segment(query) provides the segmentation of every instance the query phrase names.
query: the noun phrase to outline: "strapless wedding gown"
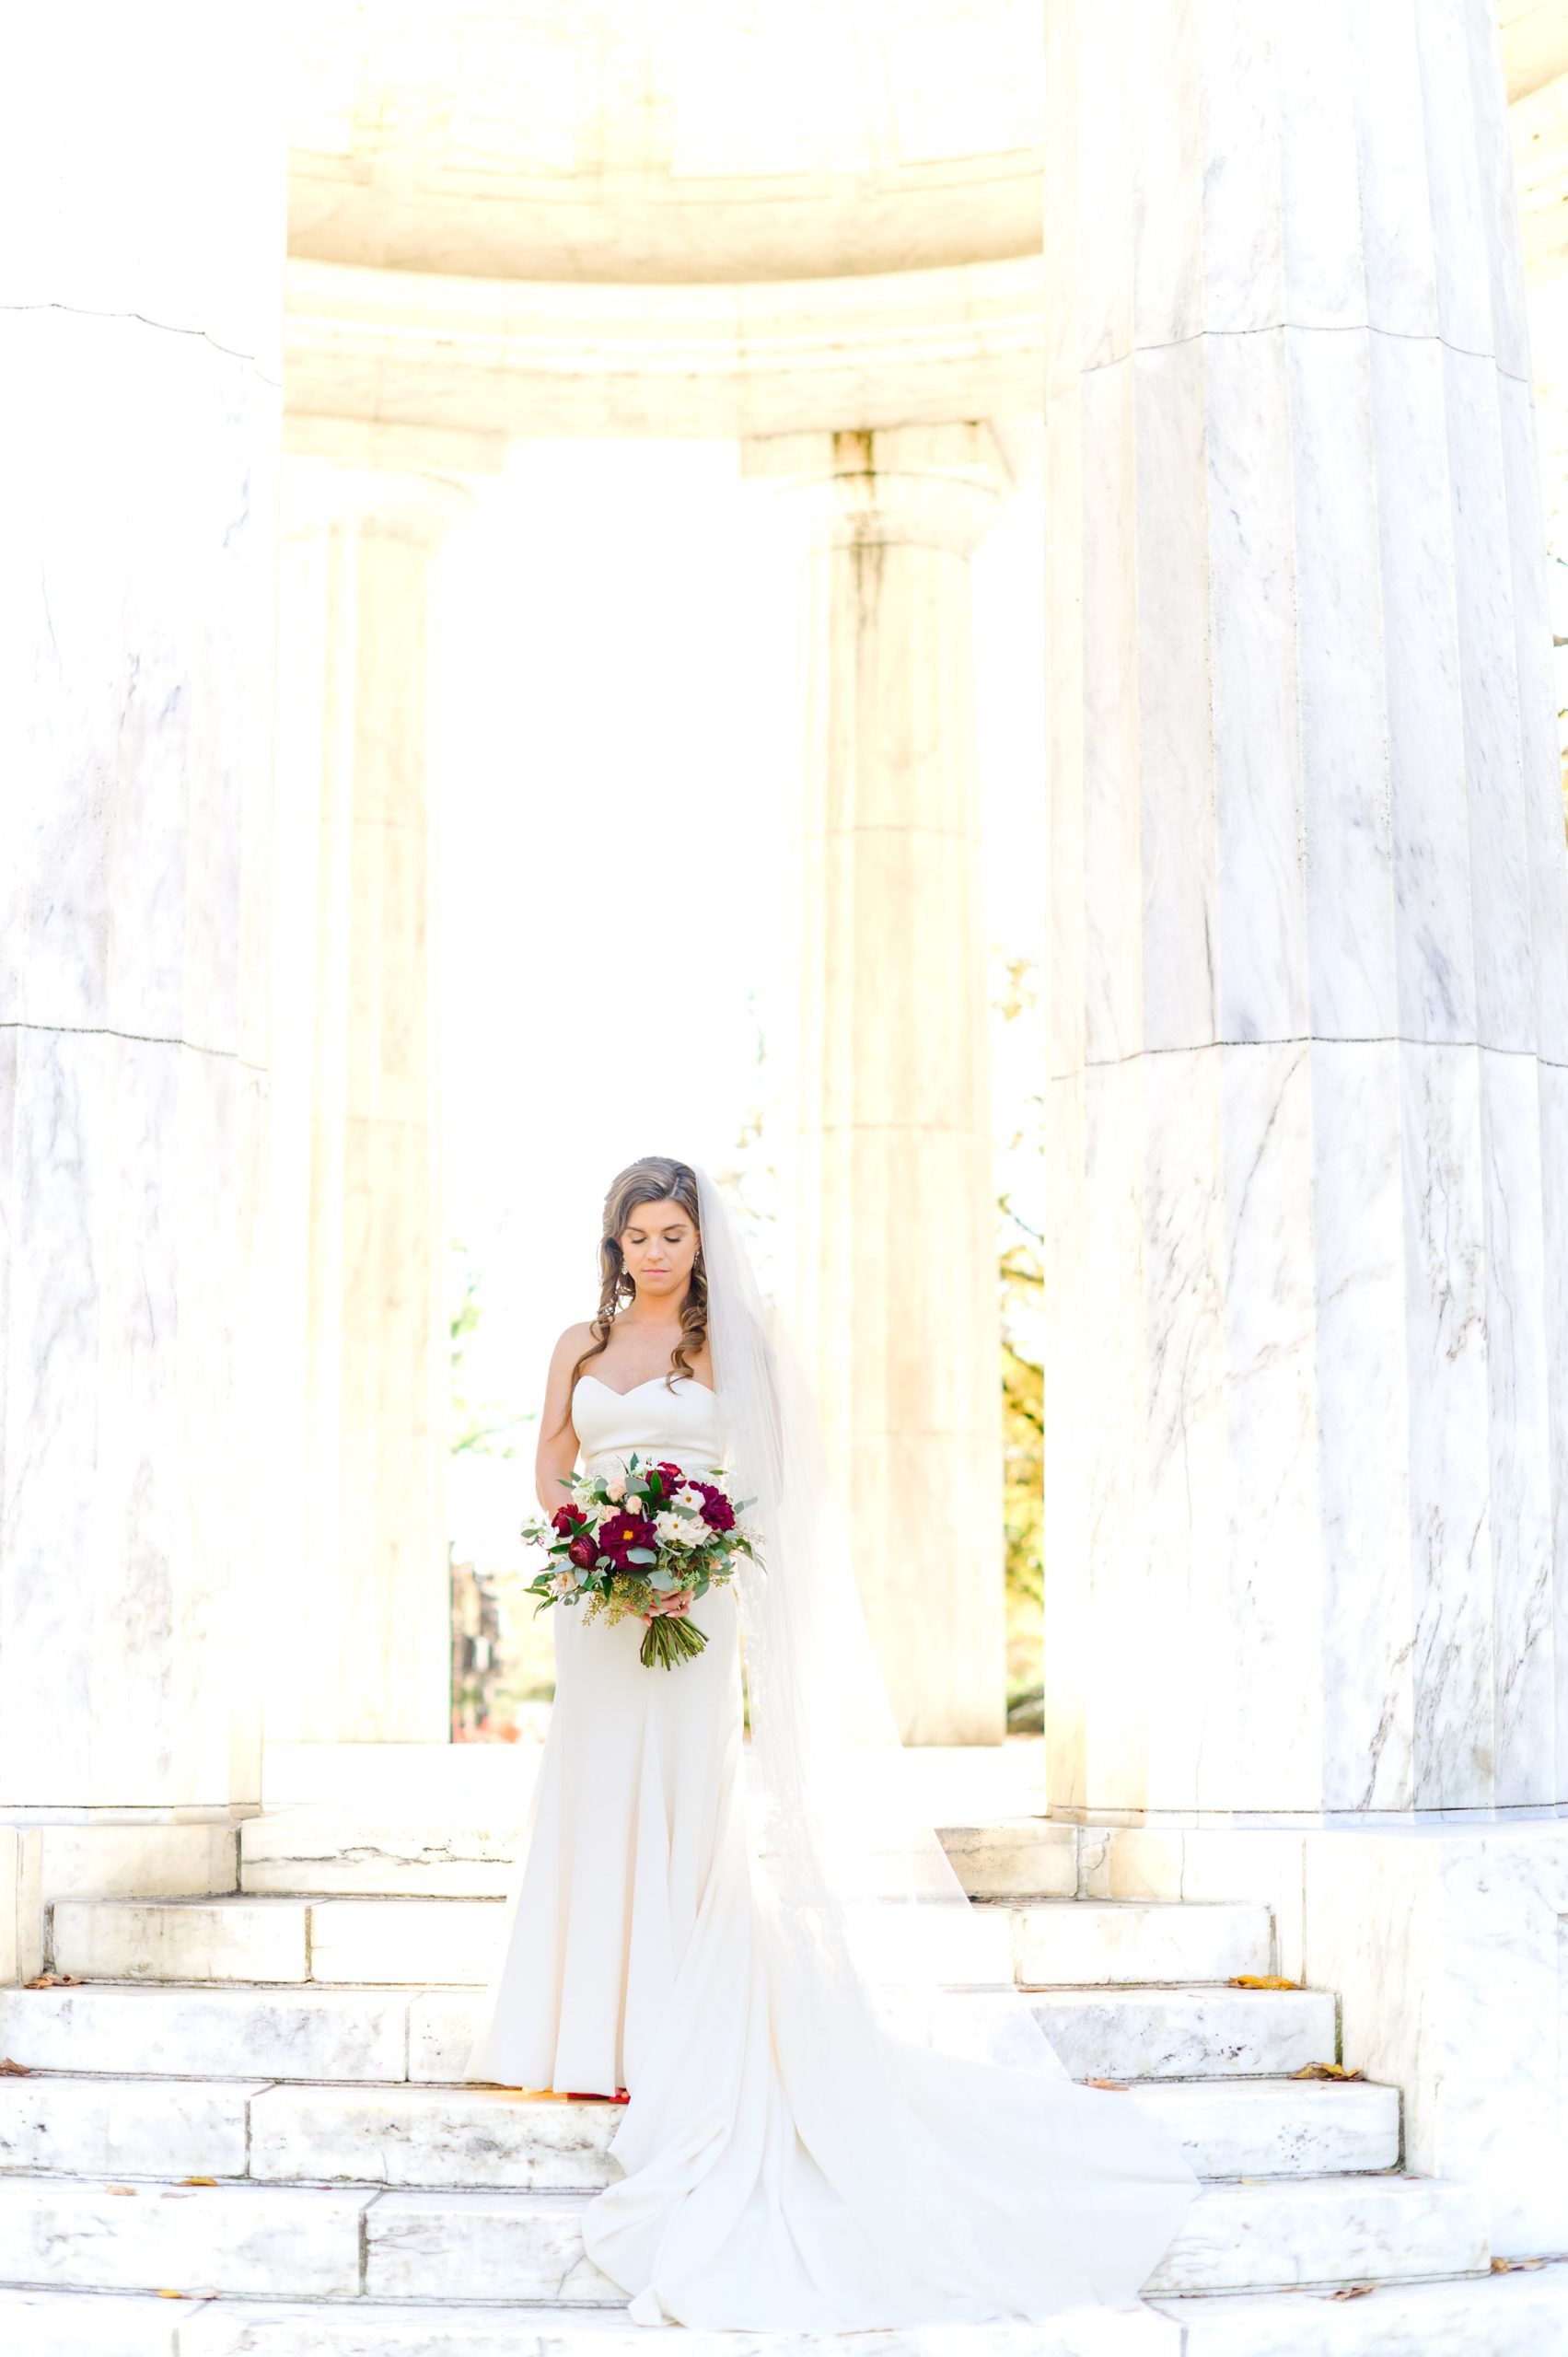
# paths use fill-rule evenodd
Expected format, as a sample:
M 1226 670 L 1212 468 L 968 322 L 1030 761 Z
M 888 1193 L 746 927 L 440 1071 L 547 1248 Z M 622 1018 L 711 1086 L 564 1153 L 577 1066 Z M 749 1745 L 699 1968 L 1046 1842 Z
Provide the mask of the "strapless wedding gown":
M 691 1615 L 709 1641 L 703 1653 L 668 1670 L 641 1664 L 642 1620 L 584 1622 L 580 1606 L 552 1608 L 557 1690 L 536 1786 L 524 1870 L 485 2026 L 465 2075 L 537 2089 L 610 2095 L 638 2085 L 703 1905 L 738 1840 L 744 1867 L 744 1829 L 738 1816 L 742 1707 L 736 1601 L 726 1590 L 712 1590 Z M 589 1374 L 577 1380 L 572 1411 L 583 1460 L 668 1459 L 699 1475 L 718 1468 L 720 1446 L 714 1393 L 690 1377 L 668 1388 L 661 1376 L 621 1395 Z
M 637 2323 L 810 2331 L 1041 2315 L 1042 2285 L 1052 2306 L 1132 2301 L 1179 2222 L 1197 2182 L 1179 2146 L 1131 2098 L 934 2052 L 915 2058 L 943 2214 L 953 2219 L 952 2248 L 934 2251 L 924 2282 L 892 2266 L 842 2193 L 878 2168 L 878 2122 L 842 2097 L 832 2061 L 835 2039 L 856 2027 L 819 2018 L 829 2002 L 770 1988 L 768 1919 L 753 1881 L 744 1807 L 743 1711 L 735 1600 L 715 1590 L 692 1609 L 708 1647 L 668 1672 L 640 1664 L 641 1620 L 584 1623 L 575 1608 L 554 1608 L 557 1695 L 536 1786 L 524 1868 L 466 2078 L 560 2092 L 632 2095 L 610 2150 L 622 2173 L 583 2213 L 584 2246 L 598 2267 L 629 2293 Z M 715 1397 L 693 1379 L 653 1379 L 621 1396 L 589 1374 L 575 1387 L 573 1417 L 585 1463 L 638 1453 L 702 1473 L 722 1462 Z

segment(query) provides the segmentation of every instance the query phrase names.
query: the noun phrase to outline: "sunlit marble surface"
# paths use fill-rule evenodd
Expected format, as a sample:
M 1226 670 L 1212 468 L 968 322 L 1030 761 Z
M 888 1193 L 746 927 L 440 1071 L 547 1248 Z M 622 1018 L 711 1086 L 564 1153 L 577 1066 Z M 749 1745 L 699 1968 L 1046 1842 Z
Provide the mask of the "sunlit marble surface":
M 279 793 L 296 858 L 278 877 L 277 1083 L 273 1159 L 278 1294 L 290 1337 L 282 1489 L 297 1519 L 276 1564 L 267 1721 L 275 1736 L 326 1741 L 443 1740 L 449 1717 L 449 1596 L 443 1490 L 446 1323 L 436 1043 L 435 819 L 428 792 L 427 679 L 435 559 L 447 532 L 470 507 L 470 490 L 443 475 L 300 456 L 286 459 L 279 705 L 290 771 Z
M 0 1567 L 0 1808 L 212 1806 L 259 1797 L 259 1732 L 247 1614 L 262 1506 L 240 1448 L 265 1430 L 267 1371 L 257 1265 L 266 1077 L 264 999 L 284 184 L 254 11 L 209 12 L 163 0 L 147 12 L 94 21 L 91 72 L 81 71 L 79 19 L 41 11 L 14 63 L 29 96 L 7 136 L 7 168 L 30 194 L 0 266 L 0 366 L 7 388 L 0 557 L 0 766 L 13 782 L 0 847 L 0 1106 L 7 1198 L 0 1223 L 5 1552 Z M 252 104 L 233 113 L 210 100 L 244 66 Z
M 1247 14 L 1165 0 L 1126 46 L 1111 12 L 1063 6 L 1051 12 L 1050 518 L 1051 867 L 1046 1714 L 1051 1804 L 1087 1809 L 1427 1810 L 1568 1798 L 1568 900 L 1518 247 L 1493 12 L 1479 0 L 1432 0 L 1417 14 L 1349 6 Z
M 888 12 L 878 0 L 755 0 L 742 12 L 705 6 L 630 12 L 617 0 L 552 0 L 410 15 L 389 0 L 319 0 L 292 20 L 289 82 L 290 240 L 296 252 L 357 263 L 509 279 L 682 282 L 847 273 L 1030 250 L 1040 231 L 1040 46 L 1036 12 L 1005 0 Z
M 974 729 L 970 555 L 997 515 L 1008 473 L 989 427 L 953 424 L 875 434 L 804 435 L 747 444 L 748 470 L 776 484 L 799 523 L 805 578 L 805 749 L 799 859 L 803 923 L 796 1148 L 795 1307 L 850 1529 L 858 1582 L 904 1739 L 926 1746 L 999 1742 L 1004 1733 L 1004 1628 L 1000 1556 L 998 1332 L 979 804 Z

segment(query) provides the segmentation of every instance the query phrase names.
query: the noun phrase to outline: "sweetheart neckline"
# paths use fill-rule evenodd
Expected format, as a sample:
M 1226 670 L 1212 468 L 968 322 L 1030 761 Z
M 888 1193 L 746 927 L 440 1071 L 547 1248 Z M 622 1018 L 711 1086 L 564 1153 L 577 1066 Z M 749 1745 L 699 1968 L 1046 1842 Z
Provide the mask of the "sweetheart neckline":
M 619 1391 L 590 1372 L 579 1376 L 573 1391 L 586 1382 L 594 1382 L 612 1397 L 623 1400 L 653 1384 L 662 1385 L 667 1381 L 664 1376 L 646 1378 L 624 1391 Z M 677 1379 L 690 1382 L 699 1390 L 710 1397 L 716 1396 L 715 1387 L 705 1385 L 693 1376 L 687 1376 Z

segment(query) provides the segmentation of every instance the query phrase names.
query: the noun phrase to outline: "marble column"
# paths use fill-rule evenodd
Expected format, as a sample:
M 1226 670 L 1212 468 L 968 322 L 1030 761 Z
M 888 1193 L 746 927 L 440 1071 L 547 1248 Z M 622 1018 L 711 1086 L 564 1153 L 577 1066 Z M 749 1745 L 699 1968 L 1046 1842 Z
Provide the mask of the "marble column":
M 969 556 L 993 517 L 1007 476 L 988 426 L 956 425 L 779 438 L 748 446 L 748 471 L 788 485 L 810 540 L 805 651 L 806 742 L 800 885 L 803 935 L 796 1192 L 796 1305 L 851 1523 L 863 1594 L 906 1739 L 924 1743 L 994 1742 L 1002 1736 L 1005 1699 L 997 1235 L 989 1105 L 987 985 L 972 703 Z
M 300 1381 L 292 1461 L 304 1467 L 296 1606 L 268 1676 L 268 1738 L 311 1742 L 444 1742 L 449 1735 L 449 1611 L 443 1480 L 447 1364 L 436 1062 L 434 816 L 430 798 L 428 686 L 434 558 L 447 529 L 470 504 L 461 484 L 429 474 L 292 457 L 285 461 L 285 532 L 280 679 L 280 809 L 296 852 L 287 884 L 293 948 L 277 989 L 290 1048 L 282 1087 L 277 1196 L 280 1236 L 292 1237 L 296 1285 L 288 1311 Z
M 41 10 L 8 35 L 4 260 L 0 260 L 0 354 L 7 422 L 0 445 L 0 1977 L 37 1963 L 38 1909 L 58 1891 L 40 1842 L 70 1849 L 75 1888 L 208 1887 L 232 1815 L 259 1800 L 257 1701 L 246 1619 L 261 1522 L 267 1381 L 257 1271 L 264 1213 L 268 840 L 285 149 L 263 14 L 154 1 L 145 11 Z
M 1131 40 L 1120 12 L 1053 0 L 1050 16 L 1051 1058 L 1046 1701 L 1052 1805 L 1087 1809 L 1424 1812 L 1562 1801 L 1568 1782 L 1568 899 L 1518 242 L 1493 12 L 1481 0 L 1295 7 L 1279 0 L 1146 0 Z

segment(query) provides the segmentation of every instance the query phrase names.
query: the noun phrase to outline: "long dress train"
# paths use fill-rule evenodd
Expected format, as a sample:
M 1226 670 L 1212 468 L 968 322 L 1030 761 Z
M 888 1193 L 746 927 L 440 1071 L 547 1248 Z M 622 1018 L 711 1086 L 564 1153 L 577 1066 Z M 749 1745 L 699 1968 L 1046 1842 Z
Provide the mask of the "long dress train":
M 765 1877 L 754 1874 L 747 1830 L 737 1612 L 730 1594 L 712 1592 L 693 1613 L 710 1641 L 700 1657 L 667 1672 L 639 1663 L 640 1622 L 584 1624 L 568 1607 L 555 1609 L 558 1690 L 539 1776 L 526 1861 L 467 2078 L 507 2084 L 632 2096 L 610 2149 L 622 2173 L 584 2212 L 584 2244 L 597 2266 L 630 2294 L 636 2321 L 710 2327 L 838 2329 L 1047 2315 L 1079 2304 L 1132 2302 L 1179 2223 L 1198 2182 L 1175 2140 L 1126 2096 L 1076 2085 L 1068 2078 L 890 2042 L 838 1982 L 817 1989 L 785 1960 Z M 649 1381 L 622 1396 L 587 1375 L 575 1385 L 572 1414 L 585 1460 L 653 1456 L 701 1473 L 721 1462 L 714 1395 L 693 1379 Z M 921 2215 L 947 2222 L 941 2235 L 903 2232 L 898 2189 L 918 2181 Z

